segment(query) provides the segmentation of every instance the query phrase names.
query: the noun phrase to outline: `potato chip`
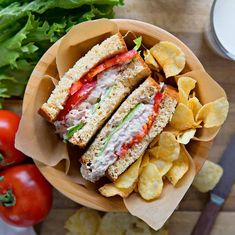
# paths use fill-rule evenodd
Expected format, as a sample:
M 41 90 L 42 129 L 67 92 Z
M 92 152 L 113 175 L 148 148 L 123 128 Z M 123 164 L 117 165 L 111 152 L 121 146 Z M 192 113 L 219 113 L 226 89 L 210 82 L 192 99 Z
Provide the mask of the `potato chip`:
M 197 97 L 193 97 L 189 99 L 187 104 L 188 106 L 192 111 L 195 119 L 196 119 L 196 116 L 199 110 L 201 109 L 202 105 L 198 99 Z
M 170 161 L 171 162 L 177 159 L 179 155 L 180 150 L 180 146 L 174 135 L 170 132 L 162 132 L 160 136 L 159 143 L 158 151 L 157 152 L 158 158 L 162 159 L 166 161 Z
M 102 219 L 97 235 L 124 235 L 122 234 L 130 235 L 134 234 L 145 235 L 151 235 L 150 229 L 148 225 L 139 219 L 127 213 L 108 212 L 110 213 L 106 213 Z
M 78 209 L 75 214 L 72 215 L 66 222 L 64 227 L 70 232 L 66 234 L 88 235 L 96 235 L 101 221 L 101 218 L 98 212 L 94 210 L 87 208 L 83 207 L 83 208 Z
M 157 145 L 157 144 L 159 140 L 159 135 L 157 135 L 150 144 L 149 147 L 152 148 Z
M 145 50 L 144 53 L 144 58 L 145 62 L 149 67 L 150 69 L 155 70 L 159 72 L 161 69 L 157 62 L 152 55 L 149 50 Z
M 197 126 L 196 122 L 195 124 L 193 113 L 191 109 L 186 105 L 182 103 L 179 103 L 176 108 L 175 113 L 174 113 L 172 118 L 170 122 L 170 125 L 176 129 L 181 131 L 193 128 Z
M 198 112 L 197 116 L 196 117 L 196 121 L 201 120 L 204 122 L 204 126 L 207 128 L 209 128 L 219 126 L 223 124 L 226 119 L 228 113 L 229 105 L 229 104 L 226 98 L 224 97 L 223 97 L 211 102 L 206 104 L 202 106 L 202 107 Z
M 120 175 L 116 181 L 114 183 L 115 186 L 119 188 L 125 189 L 132 188 L 133 186 L 136 182 L 138 178 L 140 165 L 142 161 L 142 157 L 140 157 L 137 161 L 128 168 L 124 173 Z
M 202 168 L 196 176 L 193 182 L 193 186 L 201 192 L 207 192 L 213 189 L 219 181 L 223 173 L 223 168 L 219 165 L 212 162 L 208 160 L 206 160 Z
M 142 168 L 148 165 L 149 161 L 149 155 L 148 151 L 146 152 L 145 153 L 142 158 L 141 167 Z
M 196 130 L 197 129 L 190 129 L 184 132 L 178 136 L 177 137 L 178 142 L 185 145 L 189 143 L 191 139 L 195 136 Z
M 131 188 L 127 188 L 125 189 L 116 187 L 113 183 L 108 183 L 110 184 L 106 184 L 100 188 L 99 187 L 99 191 L 103 196 L 108 197 L 110 197 L 118 195 L 124 198 L 129 196 L 133 191 L 135 187 L 135 183 Z
M 192 89 L 193 90 L 195 88 L 196 82 L 195 80 L 189 77 L 180 77 L 178 80 L 177 85 L 178 83 L 179 97 L 179 103 L 185 103 L 183 104 L 187 105 L 189 95 Z
M 158 148 L 160 147 L 156 146 L 154 147 L 149 149 L 148 152 L 150 157 L 154 158 L 158 158 Z
M 159 172 L 162 177 L 169 171 L 173 164 L 172 162 L 165 161 L 161 159 L 152 158 L 151 160 L 150 158 L 150 163 L 154 164 L 158 168 Z
M 188 170 L 189 168 L 189 160 L 187 155 L 182 147 L 181 146 L 180 151 L 179 157 L 175 162 L 174 160 L 173 165 L 171 169 L 167 172 L 166 176 L 169 181 L 175 186 L 179 180 L 183 177 Z
M 144 167 L 140 175 L 138 183 L 138 190 L 142 198 L 146 200 L 152 200 L 157 198 L 160 197 L 163 187 L 163 183 L 162 178 L 157 168 L 154 164 L 150 163 L 145 167 Z
M 173 43 L 168 41 L 161 41 L 150 49 L 150 52 L 160 65 L 163 69 L 164 72 L 166 76 L 166 78 L 177 75 L 182 71 L 185 65 L 185 56 L 181 49 Z

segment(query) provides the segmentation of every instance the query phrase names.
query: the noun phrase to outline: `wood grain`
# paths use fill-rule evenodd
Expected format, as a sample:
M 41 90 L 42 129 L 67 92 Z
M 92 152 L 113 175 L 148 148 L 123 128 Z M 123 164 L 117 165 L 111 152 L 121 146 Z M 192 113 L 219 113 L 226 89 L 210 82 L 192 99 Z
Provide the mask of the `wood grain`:
M 194 225 L 196 222 L 201 212 L 178 211 L 173 214 L 169 220 L 168 226 L 169 230 L 169 235 L 190 235 Z M 63 235 L 67 232 L 64 228 L 64 224 L 68 217 L 72 215 L 76 210 L 72 209 L 53 209 L 49 215 L 46 221 L 45 220 L 41 229 L 40 234 L 45 235 Z M 222 235 L 220 234 L 229 235 L 235 235 L 235 227 L 231 221 L 235 221 L 235 212 L 221 212 L 217 218 L 216 223 L 212 230 L 211 235 Z
M 235 112 L 235 63 L 219 57 L 213 53 L 207 44 L 204 38 L 204 29 L 207 25 L 211 5 L 214 0 L 166 0 L 144 0 L 125 0 L 125 6 L 116 8 L 116 18 L 127 18 L 141 20 L 158 26 L 169 31 L 176 36 L 188 46 L 192 50 L 202 63 L 207 72 L 226 90 L 230 104 L 230 110 L 228 118 L 214 142 L 214 144 L 209 154 L 209 159 L 217 162 L 223 152 L 230 137 L 235 131 L 235 124 L 234 120 Z M 189 235 L 198 217 L 208 198 L 208 194 L 198 192 L 191 187 L 180 204 L 179 211 L 174 213 L 170 221 L 170 225 L 171 235 Z M 78 204 L 74 203 L 70 199 L 66 198 L 56 190 L 54 190 L 54 200 L 53 209 L 50 215 L 43 225 L 41 235 L 53 234 L 59 235 L 65 234 L 63 228 L 63 224 L 67 217 L 73 213 Z M 223 207 L 223 212 L 221 212 L 212 231 L 212 235 L 231 235 L 235 234 L 234 224 L 235 218 L 235 185 L 233 187 L 230 194 Z M 8 101 L 5 107 L 20 112 L 20 101 Z

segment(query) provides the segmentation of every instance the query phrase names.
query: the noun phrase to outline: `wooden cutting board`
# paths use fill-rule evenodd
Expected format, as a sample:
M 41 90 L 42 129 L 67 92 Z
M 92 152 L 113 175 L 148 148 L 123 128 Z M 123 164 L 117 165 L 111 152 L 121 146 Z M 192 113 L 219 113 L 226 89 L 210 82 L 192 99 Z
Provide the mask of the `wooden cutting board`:
M 157 0 L 125 0 L 125 6 L 114 9 L 116 13 L 116 18 L 127 18 L 141 20 L 159 26 L 175 35 L 191 48 L 191 49 L 198 57 L 204 66 L 206 70 L 226 91 L 230 104 L 230 112 L 227 120 L 215 140 L 214 145 L 209 155 L 209 159 L 216 162 L 220 157 L 230 137 L 235 131 L 235 123 L 234 119 L 235 115 L 235 62 L 229 61 L 219 57 L 212 52 L 205 41 L 203 33 L 208 21 L 212 0 Z M 191 188 L 186 195 L 180 205 L 178 211 L 174 213 L 169 223 L 170 235 L 189 235 L 209 195 L 197 192 L 195 189 Z M 54 195 L 54 201 L 53 208 L 47 220 L 40 226 L 36 229 L 40 230 L 39 234 L 44 235 L 61 235 L 65 234 L 65 230 L 63 229 L 64 221 L 80 206 L 65 197 L 55 190 Z M 235 186 L 234 186 L 217 220 L 211 235 L 235 235 Z M 5 107 L 16 111 L 20 114 L 21 106 L 21 102 L 13 100 L 6 103 Z

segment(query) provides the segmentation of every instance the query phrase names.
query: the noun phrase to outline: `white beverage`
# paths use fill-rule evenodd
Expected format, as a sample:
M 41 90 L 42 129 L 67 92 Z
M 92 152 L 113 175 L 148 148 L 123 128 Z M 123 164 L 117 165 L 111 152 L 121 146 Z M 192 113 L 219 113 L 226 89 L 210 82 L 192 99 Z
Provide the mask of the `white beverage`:
M 215 0 L 211 11 L 210 25 L 207 34 L 207 38 L 212 47 L 217 53 L 226 58 L 230 59 L 235 60 L 235 0 Z

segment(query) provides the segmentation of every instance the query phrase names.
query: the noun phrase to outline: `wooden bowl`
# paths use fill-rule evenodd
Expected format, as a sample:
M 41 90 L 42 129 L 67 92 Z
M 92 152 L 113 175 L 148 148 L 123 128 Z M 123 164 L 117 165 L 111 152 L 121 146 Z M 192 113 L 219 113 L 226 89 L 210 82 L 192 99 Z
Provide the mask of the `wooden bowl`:
M 94 192 L 88 192 L 86 188 L 71 181 L 71 180 L 63 171 L 60 164 L 55 167 L 48 166 L 36 161 L 35 162 L 38 168 L 48 181 L 59 191 L 67 197 L 76 202 L 82 205 L 102 211 L 126 211 L 123 201 L 120 197 L 106 198 Z M 173 42 L 179 46 L 184 52 L 186 56 L 186 61 L 187 63 L 183 72 L 187 72 L 199 69 L 204 70 L 203 66 L 190 49 L 182 42 L 173 35 L 158 27 L 143 22 L 125 19 L 114 19 L 123 35 L 128 31 L 132 31 L 137 35 L 143 35 L 145 46 L 150 47 L 152 46 L 161 40 L 168 40 Z M 39 71 L 38 78 L 44 74 L 48 74 L 49 70 L 51 76 L 58 77 L 58 73 L 55 64 L 55 59 L 60 41 L 58 41 L 48 50 L 40 60 L 34 70 L 34 77 L 38 70 Z M 203 156 L 207 155 L 211 145 L 211 142 L 198 143 L 198 147 L 199 151 Z M 26 91 L 26 96 L 31 87 L 35 87 L 35 78 L 29 81 Z M 24 110 L 28 103 L 23 103 L 23 110 Z

